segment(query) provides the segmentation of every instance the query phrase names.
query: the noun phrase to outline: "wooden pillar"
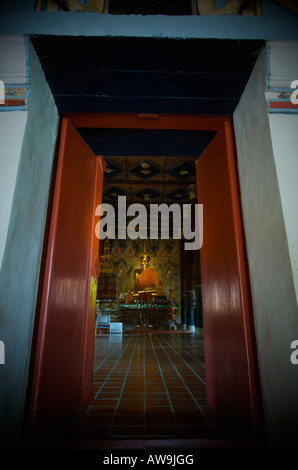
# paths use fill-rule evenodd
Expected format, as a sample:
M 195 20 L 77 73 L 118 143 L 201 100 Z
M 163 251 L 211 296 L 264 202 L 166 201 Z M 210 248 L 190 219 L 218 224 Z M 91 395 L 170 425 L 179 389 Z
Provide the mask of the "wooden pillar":
M 181 238 L 180 243 L 180 268 L 181 284 L 180 289 L 181 287 L 181 326 L 184 330 L 185 329 L 187 324 L 186 321 L 186 287 L 185 266 L 185 255 L 184 244 L 184 240 L 185 239 Z
M 186 302 L 187 324 L 187 329 L 191 331 L 195 331 L 195 322 L 194 299 L 194 294 L 193 271 L 193 249 L 189 250 L 185 250 L 185 262 L 186 296 Z M 194 230 L 192 213 L 190 213 L 191 220 L 192 230 Z M 189 242 L 192 240 L 188 240 Z
M 186 284 L 186 321 L 188 330 L 195 330 L 194 307 L 194 303 L 193 280 L 193 275 L 192 254 L 192 250 L 185 250 L 185 260 L 186 270 L 185 274 Z
M 203 326 L 203 319 L 202 296 L 201 271 L 200 250 L 193 250 L 193 261 L 194 279 L 194 283 L 195 309 L 195 327 L 198 331 L 202 330 Z M 190 186 L 190 197 L 192 213 L 192 230 L 194 230 L 195 222 L 195 211 L 199 208 L 196 208 L 197 200 L 197 196 L 196 185 L 194 184 Z

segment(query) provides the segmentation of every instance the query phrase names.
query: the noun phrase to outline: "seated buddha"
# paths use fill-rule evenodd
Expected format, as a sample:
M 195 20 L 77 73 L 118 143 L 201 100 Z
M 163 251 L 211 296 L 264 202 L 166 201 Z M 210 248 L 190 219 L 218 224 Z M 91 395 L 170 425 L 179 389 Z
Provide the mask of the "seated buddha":
M 149 267 L 143 270 L 140 274 L 137 273 L 136 285 L 139 291 L 143 291 L 143 290 L 151 288 L 155 288 L 156 285 L 158 281 L 157 274 L 156 270 L 153 269 Z
M 129 288 L 125 296 L 125 303 L 126 305 L 132 303 L 134 299 L 132 289 Z
M 145 242 L 144 245 L 144 249 L 140 256 L 140 268 L 135 271 L 136 286 L 139 291 L 142 291 L 146 289 L 155 288 L 158 281 L 157 273 L 156 270 L 150 267 L 150 261 L 151 261 L 149 253 L 147 252 Z

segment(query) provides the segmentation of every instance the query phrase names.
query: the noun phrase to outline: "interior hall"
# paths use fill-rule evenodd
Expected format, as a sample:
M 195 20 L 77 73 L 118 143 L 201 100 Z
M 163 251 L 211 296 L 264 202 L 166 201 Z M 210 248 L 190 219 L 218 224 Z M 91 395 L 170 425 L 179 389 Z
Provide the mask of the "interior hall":
M 253 451 L 297 448 L 298 345 L 297 206 L 298 46 L 297 7 L 292 0 L 241 0 L 133 1 L 111 0 L 81 1 L 30 0 L 13 2 L 0 1 L 0 126 L 1 150 L 0 195 L 1 222 L 0 235 L 0 448 L 21 451 L 27 455 L 55 451 L 91 450 L 106 455 L 143 451 L 189 454 L 211 450 Z

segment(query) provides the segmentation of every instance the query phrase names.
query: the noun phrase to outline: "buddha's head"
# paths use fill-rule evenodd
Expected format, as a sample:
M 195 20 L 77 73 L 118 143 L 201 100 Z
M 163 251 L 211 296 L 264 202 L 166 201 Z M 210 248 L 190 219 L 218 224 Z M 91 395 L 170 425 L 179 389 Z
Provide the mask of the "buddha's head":
M 146 269 L 150 267 L 150 263 L 151 259 L 150 255 L 147 251 L 145 241 L 144 243 L 144 247 L 143 251 L 140 256 L 140 267 L 141 265 L 142 269 Z

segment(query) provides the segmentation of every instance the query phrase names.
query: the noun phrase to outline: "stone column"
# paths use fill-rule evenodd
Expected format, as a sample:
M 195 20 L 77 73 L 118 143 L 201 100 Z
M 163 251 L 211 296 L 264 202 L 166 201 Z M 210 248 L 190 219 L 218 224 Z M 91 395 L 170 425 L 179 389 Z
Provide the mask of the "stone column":
M 190 258 L 192 258 L 191 253 L 190 255 L 186 255 L 187 264 L 186 287 L 186 304 L 187 326 L 187 330 L 194 331 L 195 331 L 195 323 L 194 300 L 193 281 L 192 262 L 191 264 L 192 259 Z
M 187 330 L 191 331 L 195 331 L 195 321 L 194 298 L 194 294 L 193 271 L 193 250 L 185 250 L 185 271 L 186 293 L 186 301 L 187 323 Z M 193 216 L 190 212 L 192 227 L 193 231 Z M 192 206 L 190 209 L 192 210 Z
M 184 240 L 185 239 L 181 238 L 180 243 L 180 268 L 181 284 L 180 289 L 181 287 L 181 325 L 182 329 L 186 329 L 187 324 L 186 313 L 186 288 L 185 267 L 185 257 L 184 244 Z
M 194 285 L 195 307 L 195 326 L 196 332 L 201 333 L 203 332 L 203 320 L 202 297 L 201 272 L 200 254 L 200 250 L 193 250 L 193 259 L 194 281 Z M 194 225 L 195 216 L 196 205 L 197 201 L 197 196 L 196 185 L 194 184 L 190 186 L 190 197 L 192 209 L 192 219 Z M 192 224 L 192 228 L 194 231 L 194 226 Z

